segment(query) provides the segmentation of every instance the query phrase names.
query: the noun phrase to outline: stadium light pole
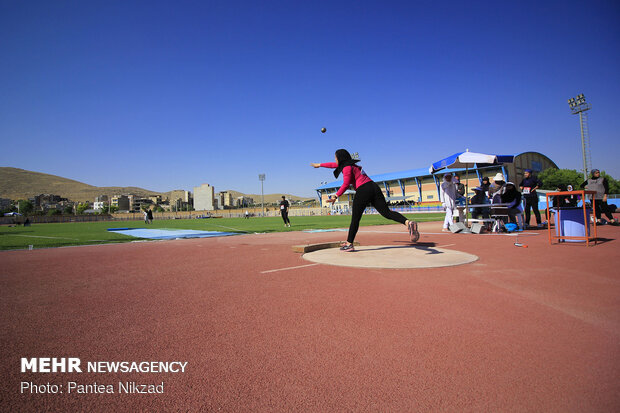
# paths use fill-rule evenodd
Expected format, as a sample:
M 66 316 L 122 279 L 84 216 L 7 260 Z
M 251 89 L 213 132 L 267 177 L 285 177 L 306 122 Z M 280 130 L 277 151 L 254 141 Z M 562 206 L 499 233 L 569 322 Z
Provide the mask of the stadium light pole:
M 587 111 L 591 109 L 591 105 L 587 103 L 583 94 L 580 94 L 573 98 L 568 99 L 568 103 L 571 110 L 572 114 L 579 114 L 580 119 L 581 137 L 582 150 L 583 172 L 585 180 L 588 181 L 588 174 L 590 167 L 591 160 L 590 149 L 590 143 L 586 110 Z
M 265 179 L 265 174 L 259 174 L 259 179 L 261 182 L 261 201 L 262 211 L 262 215 L 265 216 L 264 203 L 264 198 L 263 183 Z

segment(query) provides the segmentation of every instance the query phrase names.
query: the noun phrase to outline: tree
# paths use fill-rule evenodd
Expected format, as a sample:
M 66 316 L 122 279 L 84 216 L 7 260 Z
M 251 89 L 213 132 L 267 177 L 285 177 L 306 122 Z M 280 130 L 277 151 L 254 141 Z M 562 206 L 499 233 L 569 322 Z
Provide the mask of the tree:
M 581 185 L 584 181 L 582 173 L 575 170 L 567 169 L 562 169 L 548 168 L 539 174 L 538 178 L 542 181 L 543 184 L 541 189 L 551 190 L 555 190 L 559 184 L 572 185 L 575 190 L 579 190 Z M 609 186 L 609 194 L 620 194 L 620 182 L 609 175 L 604 172 L 606 171 L 601 171 L 601 176 L 607 178 Z
M 606 178 L 608 182 L 609 188 L 609 194 L 620 194 L 620 182 L 609 175 L 604 171 L 601 171 L 601 176 Z
M 61 215 L 62 212 L 60 210 L 56 209 L 51 209 L 47 211 L 47 214 L 48 216 Z
M 83 214 L 85 210 L 89 208 L 89 204 L 87 203 L 80 203 L 77 207 L 77 214 L 79 215 Z
M 73 206 L 68 205 L 63 209 L 63 213 L 69 215 L 73 214 Z
M 33 203 L 28 200 L 19 200 L 18 203 L 18 208 L 20 213 L 24 215 L 28 214 L 33 212 L 34 208 Z

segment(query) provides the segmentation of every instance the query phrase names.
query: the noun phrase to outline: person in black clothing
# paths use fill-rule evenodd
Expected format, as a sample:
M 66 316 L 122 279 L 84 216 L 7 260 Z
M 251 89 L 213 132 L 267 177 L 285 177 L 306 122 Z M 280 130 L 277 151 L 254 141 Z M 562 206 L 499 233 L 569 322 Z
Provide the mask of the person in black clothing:
M 593 169 L 591 173 L 591 178 L 581 184 L 581 188 L 585 188 L 586 190 L 595 191 L 594 202 L 597 223 L 602 224 L 607 223 L 600 217 L 603 212 L 609 220 L 609 224 L 618 225 L 618 220 L 613 218 L 613 216 L 609 210 L 609 207 L 607 203 L 607 199 L 609 191 L 609 185 L 607 179 L 600 176 L 600 171 L 597 169 Z
M 507 204 L 507 213 L 509 217 L 510 222 L 517 224 L 516 217 L 521 211 L 520 206 L 522 197 L 521 193 L 517 191 L 515 185 L 511 182 L 507 182 L 505 186 L 505 191 L 500 195 L 501 199 L 501 203 Z
M 529 227 L 530 217 L 530 207 L 535 215 L 537 225 L 541 227 L 541 216 L 538 207 L 538 196 L 536 191 L 542 184 L 539 179 L 533 176 L 531 169 L 526 169 L 524 172 L 524 178 L 519 185 L 525 200 L 525 225 Z
M 286 200 L 285 196 L 282 196 L 282 200 L 280 203 L 280 210 L 284 223 L 285 226 L 290 227 L 290 221 L 288 217 L 288 213 L 290 205 L 288 201 Z
M 488 177 L 483 177 L 482 180 L 482 182 L 480 186 L 487 197 L 489 197 L 489 195 L 490 181 Z
M 153 213 L 151 209 L 150 208 L 147 212 L 147 215 L 148 223 L 152 224 L 153 220 Z
M 477 187 L 473 188 L 475 195 L 469 199 L 469 205 L 475 205 L 490 204 L 490 203 L 482 187 Z M 490 216 L 490 207 L 475 207 L 471 209 L 471 214 L 472 218 L 477 219 L 481 217 L 484 219 L 488 219 Z
M 568 200 L 567 203 L 569 207 L 577 207 L 578 203 L 581 198 L 581 196 L 577 195 L 571 195 L 567 196 Z M 571 185 L 567 185 L 566 190 L 569 191 L 574 191 L 573 186 Z
M 553 208 L 567 207 L 571 206 L 570 201 L 570 196 L 566 195 L 560 195 L 556 196 L 553 196 L 552 203 Z M 558 184 L 557 189 L 556 187 L 556 192 L 565 192 L 568 190 L 567 189 L 566 185 L 562 184 Z

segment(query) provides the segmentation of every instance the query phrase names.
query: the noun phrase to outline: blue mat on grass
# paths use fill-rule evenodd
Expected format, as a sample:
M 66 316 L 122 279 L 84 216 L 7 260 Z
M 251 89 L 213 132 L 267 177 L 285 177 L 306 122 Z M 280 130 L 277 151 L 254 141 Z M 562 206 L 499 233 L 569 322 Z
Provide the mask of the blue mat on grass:
M 186 230 L 174 229 L 147 229 L 137 228 L 133 229 L 117 228 L 109 228 L 108 231 L 114 231 L 124 235 L 141 238 L 160 240 L 165 240 L 183 238 L 201 238 L 225 236 L 235 235 L 239 235 L 239 233 L 212 231 Z

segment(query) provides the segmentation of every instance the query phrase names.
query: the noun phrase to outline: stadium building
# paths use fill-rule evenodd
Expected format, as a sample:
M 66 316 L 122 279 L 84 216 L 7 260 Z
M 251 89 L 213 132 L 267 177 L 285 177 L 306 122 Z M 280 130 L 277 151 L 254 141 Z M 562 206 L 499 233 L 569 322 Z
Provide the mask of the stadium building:
M 548 168 L 559 168 L 549 157 L 537 152 L 525 152 L 514 156 L 513 162 L 500 165 L 485 166 L 469 168 L 465 177 L 466 169 L 444 169 L 434 174 L 430 173 L 428 167 L 424 168 L 374 175 L 370 176 L 382 189 L 388 203 L 403 203 L 418 206 L 434 206 L 439 204 L 439 186 L 443 179 L 443 175 L 448 172 L 458 173 L 463 184 L 467 183 L 469 187 L 468 197 L 474 195 L 472 188 L 480 185 L 483 177 L 489 177 L 492 183 L 494 176 L 498 173 L 502 173 L 507 181 L 513 182 L 518 186 L 523 177 L 524 169 L 531 169 L 536 174 Z M 330 205 L 326 201 L 330 195 L 334 195 L 344 182 L 340 180 L 328 183 L 316 189 L 321 206 L 326 207 Z M 346 210 L 350 208 L 355 192 L 348 189 L 336 202 L 336 208 Z

